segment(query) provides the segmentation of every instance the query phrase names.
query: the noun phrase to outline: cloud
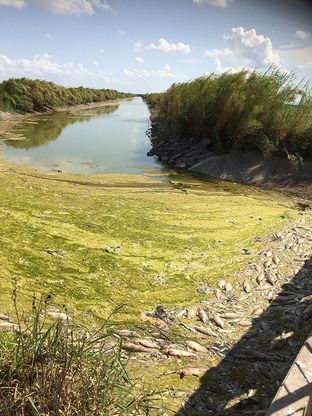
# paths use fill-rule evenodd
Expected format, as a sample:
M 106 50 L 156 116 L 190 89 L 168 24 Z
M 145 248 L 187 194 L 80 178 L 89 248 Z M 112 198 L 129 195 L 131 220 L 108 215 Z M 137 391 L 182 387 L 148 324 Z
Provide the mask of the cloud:
M 49 34 L 47 32 L 46 37 L 47 39 L 51 41 L 53 40 L 53 37 Z
M 307 32 L 302 30 L 298 30 L 296 31 L 294 36 L 299 39 L 304 40 L 309 39 L 311 37 L 311 33 L 309 32 Z
M 261 69 L 267 69 L 270 65 L 285 70 L 282 66 L 281 59 L 277 51 L 273 50 L 273 46 L 270 38 L 257 34 L 255 29 L 246 30 L 242 27 L 235 27 L 237 28 L 232 28 L 231 33 L 223 36 L 225 47 L 221 49 L 209 49 L 205 51 L 204 56 L 213 59 L 216 72 L 223 72 L 227 70 L 237 71 L 243 68 L 249 69 L 251 70 L 256 68 Z
M 305 69 L 312 68 L 312 47 L 300 47 L 302 48 L 290 49 L 283 49 L 277 50 L 277 51 L 281 58 L 282 62 L 286 64 L 286 63 L 293 68 L 298 69 Z
M 169 43 L 166 39 L 162 38 L 160 38 L 157 44 L 153 43 L 150 43 L 150 45 L 146 46 L 146 49 L 153 49 L 161 51 L 163 53 L 180 53 L 187 54 L 191 52 L 191 49 L 189 45 L 182 42 L 174 43 Z
M 225 49 L 215 49 L 207 50 L 204 52 L 204 56 L 214 58 L 219 58 L 221 57 L 233 55 L 233 51 L 227 48 L 223 48 Z
M 300 46 L 299 44 L 289 43 L 291 44 L 285 44 L 280 46 L 280 49 L 292 49 L 296 48 Z
M 95 60 L 93 60 L 92 63 L 94 66 L 98 66 L 98 62 Z
M 156 78 L 154 77 L 161 78 L 186 78 L 184 75 L 180 74 L 174 73 L 171 71 L 171 67 L 167 64 L 162 68 L 157 70 L 149 70 L 137 69 L 129 70 L 125 68 L 123 72 L 125 76 L 129 77 L 146 78 Z
M 33 4 L 45 10 L 54 14 L 66 14 L 79 15 L 86 14 L 91 15 L 95 13 L 95 9 L 100 9 L 106 11 L 112 11 L 112 8 L 109 3 L 105 0 L 0 0 L 0 5 L 2 5 L 20 8 L 28 4 Z
M 138 63 L 143 64 L 144 63 L 144 59 L 140 57 L 135 57 L 135 61 Z
M 25 0 L 0 0 L 0 6 L 8 6 L 17 8 L 21 8 L 25 6 Z
M 229 49 L 236 55 L 244 59 L 246 64 L 252 66 L 260 68 L 267 67 L 273 65 L 279 67 L 281 66 L 279 54 L 274 53 L 272 43 L 269 37 L 265 37 L 257 34 L 255 29 L 246 30 L 242 27 L 232 28 L 230 35 L 224 35 L 224 39 L 227 44 Z
M 137 40 L 134 44 L 133 49 L 134 51 L 139 52 L 141 51 L 143 46 L 142 42 L 138 41 Z
M 99 52 L 103 54 L 105 52 L 104 48 L 99 48 Z
M 193 4 L 194 3 L 200 6 L 207 4 L 213 6 L 223 8 L 227 7 L 228 5 L 234 1 L 235 0 L 193 0 Z
M 0 54 L 0 75 L 3 74 L 5 78 L 12 76 L 17 77 L 23 77 L 23 76 L 35 78 L 44 78 L 69 76 L 69 77 L 77 79 L 91 74 L 82 64 L 76 64 L 71 62 L 63 64 L 60 64 L 52 61 L 51 57 L 46 52 L 31 59 L 20 59 L 14 60 L 3 54 Z

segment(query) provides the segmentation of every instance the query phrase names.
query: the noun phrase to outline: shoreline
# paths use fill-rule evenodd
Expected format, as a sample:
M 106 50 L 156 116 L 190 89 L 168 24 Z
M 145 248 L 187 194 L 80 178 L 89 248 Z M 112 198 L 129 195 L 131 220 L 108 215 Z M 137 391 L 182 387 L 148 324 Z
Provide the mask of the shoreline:
M 254 152 L 249 152 L 237 154 L 228 154 L 218 155 L 211 151 L 210 146 L 210 140 L 205 140 L 196 144 L 190 140 L 186 141 L 170 141 L 158 137 L 157 109 L 149 106 L 151 123 L 151 127 L 149 132 L 152 148 L 148 153 L 148 156 L 153 156 L 158 158 L 162 162 L 166 163 L 170 167 L 186 170 L 193 173 L 222 180 L 239 183 L 264 189 L 279 191 L 306 199 L 312 199 L 312 160 L 305 160 L 303 169 L 296 173 L 293 172 L 287 159 L 275 156 L 265 160 L 261 155 Z
M 78 110 L 101 107 L 114 104 L 118 102 L 123 99 L 116 100 L 111 100 L 99 102 L 90 103 L 86 104 L 80 104 L 71 106 L 57 107 L 56 109 L 43 111 L 39 111 L 23 113 L 10 112 L 0 111 L 0 122 L 19 121 L 29 117 L 48 114 L 69 111 Z

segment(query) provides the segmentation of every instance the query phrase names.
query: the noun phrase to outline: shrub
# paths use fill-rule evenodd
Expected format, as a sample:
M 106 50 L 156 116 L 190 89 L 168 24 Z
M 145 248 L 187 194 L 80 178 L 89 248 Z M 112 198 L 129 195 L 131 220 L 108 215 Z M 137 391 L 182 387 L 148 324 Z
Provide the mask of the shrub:
M 296 154 L 300 157 L 312 155 L 312 98 L 308 84 L 302 87 L 293 84 L 294 76 L 271 69 L 264 73 L 250 72 L 243 70 L 237 73 L 227 72 L 219 75 L 213 74 L 201 77 L 187 83 L 173 84 L 164 94 L 151 94 L 145 96 L 146 101 L 158 107 L 158 133 L 169 140 L 190 140 L 197 142 L 207 138 L 211 140 L 213 149 L 218 153 L 225 153 L 235 150 L 240 151 L 258 149 L 267 157 L 273 154 L 285 154 L 291 159 L 290 155 Z

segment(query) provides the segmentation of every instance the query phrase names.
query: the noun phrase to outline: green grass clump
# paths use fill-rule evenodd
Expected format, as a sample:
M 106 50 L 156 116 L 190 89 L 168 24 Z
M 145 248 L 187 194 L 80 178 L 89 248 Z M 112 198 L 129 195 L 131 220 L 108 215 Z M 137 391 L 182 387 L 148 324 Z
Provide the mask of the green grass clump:
M 145 96 L 147 102 L 158 107 L 159 135 L 170 140 L 191 140 L 197 143 L 203 139 L 210 139 L 214 151 L 218 153 L 225 153 L 235 150 L 260 150 L 265 157 L 275 154 L 286 155 L 294 165 L 299 164 L 303 157 L 312 156 L 312 98 L 308 84 L 302 87 L 293 83 L 293 75 L 284 73 L 277 70 L 270 70 L 263 74 L 243 70 L 237 73 L 226 72 L 220 75 L 213 74 L 201 77 L 187 83 L 173 84 L 164 94 L 153 94 Z
M 15 300 L 16 293 L 14 289 L 13 295 L 16 314 L 14 328 L 8 332 L 0 332 L 0 415 L 21 416 L 73 416 L 148 415 L 152 407 L 151 394 L 142 390 L 136 391 L 127 374 L 121 355 L 121 342 L 109 335 L 109 324 L 104 325 L 100 330 L 91 331 L 73 324 L 69 317 L 57 320 L 51 323 L 46 312 L 49 301 L 49 296 L 37 303 L 34 298 L 31 316 L 27 319 L 22 319 Z
M 3 81 L 0 85 L 0 110 L 20 112 L 22 113 L 27 112 L 52 110 L 60 107 L 101 102 L 109 100 L 132 97 L 132 94 L 122 93 L 112 89 L 97 89 L 80 87 L 76 88 L 66 88 L 47 81 L 39 80 L 33 80 L 25 78 L 19 79 L 11 79 Z

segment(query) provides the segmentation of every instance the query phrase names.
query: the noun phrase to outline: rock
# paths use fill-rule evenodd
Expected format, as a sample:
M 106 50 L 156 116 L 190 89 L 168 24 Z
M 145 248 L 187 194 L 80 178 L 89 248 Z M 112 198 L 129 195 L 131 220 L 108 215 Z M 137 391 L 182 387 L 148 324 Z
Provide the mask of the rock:
M 251 287 L 248 281 L 244 281 L 243 284 L 243 288 L 246 293 L 250 293 L 251 291 Z

